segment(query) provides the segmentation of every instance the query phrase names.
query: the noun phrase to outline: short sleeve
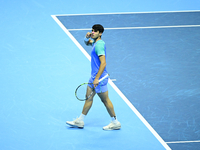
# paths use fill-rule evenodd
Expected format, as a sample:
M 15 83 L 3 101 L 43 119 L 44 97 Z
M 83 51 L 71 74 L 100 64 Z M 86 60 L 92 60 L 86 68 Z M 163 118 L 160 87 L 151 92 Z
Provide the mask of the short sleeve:
M 99 41 L 96 45 L 95 47 L 95 51 L 98 56 L 103 55 L 105 55 L 105 43 L 103 41 Z

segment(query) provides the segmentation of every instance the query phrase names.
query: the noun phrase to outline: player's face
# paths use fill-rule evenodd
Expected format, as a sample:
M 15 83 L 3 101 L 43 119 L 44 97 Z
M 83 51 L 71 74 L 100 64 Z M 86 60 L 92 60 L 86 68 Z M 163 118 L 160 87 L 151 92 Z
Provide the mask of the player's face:
M 100 31 L 97 31 L 93 29 L 92 28 L 91 37 L 92 39 L 96 39 L 100 37 L 100 36 L 103 34 L 98 32 Z

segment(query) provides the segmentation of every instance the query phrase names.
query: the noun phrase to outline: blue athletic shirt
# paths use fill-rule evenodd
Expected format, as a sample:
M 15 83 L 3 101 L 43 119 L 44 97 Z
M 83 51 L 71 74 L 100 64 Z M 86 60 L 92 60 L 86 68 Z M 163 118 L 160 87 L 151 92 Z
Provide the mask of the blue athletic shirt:
M 95 78 L 97 73 L 98 73 L 99 69 L 101 63 L 99 57 L 101 55 L 105 55 L 106 58 L 106 49 L 105 42 L 102 40 L 98 40 L 97 42 L 93 43 L 92 47 L 91 58 L 91 75 L 94 79 Z M 100 78 L 104 77 L 107 73 L 106 67 Z

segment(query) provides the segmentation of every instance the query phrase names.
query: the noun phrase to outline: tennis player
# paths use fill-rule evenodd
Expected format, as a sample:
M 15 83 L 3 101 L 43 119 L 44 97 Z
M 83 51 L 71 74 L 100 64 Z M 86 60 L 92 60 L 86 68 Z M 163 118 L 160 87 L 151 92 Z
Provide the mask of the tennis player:
M 106 48 L 105 43 L 101 38 L 102 34 L 104 31 L 103 25 L 97 24 L 92 27 L 92 33 L 88 32 L 84 40 L 85 44 L 89 46 L 92 46 L 91 59 L 91 78 L 89 79 L 89 83 L 93 83 L 94 87 L 95 87 L 95 91 L 91 97 L 87 100 L 86 100 L 81 114 L 80 117 L 73 121 L 67 121 L 66 123 L 71 126 L 74 127 L 83 128 L 84 126 L 84 119 L 85 117 L 88 113 L 91 107 L 93 102 L 93 98 L 97 92 L 97 94 L 105 106 L 112 120 L 110 124 L 102 128 L 105 130 L 117 130 L 121 128 L 121 124 L 120 123 L 116 118 L 116 116 L 113 105 L 108 95 L 108 87 L 107 89 L 108 78 L 105 79 L 99 83 L 99 79 L 100 79 L 108 74 L 106 68 Z M 92 87 L 87 86 L 87 88 L 86 97 L 90 92 L 91 94 Z

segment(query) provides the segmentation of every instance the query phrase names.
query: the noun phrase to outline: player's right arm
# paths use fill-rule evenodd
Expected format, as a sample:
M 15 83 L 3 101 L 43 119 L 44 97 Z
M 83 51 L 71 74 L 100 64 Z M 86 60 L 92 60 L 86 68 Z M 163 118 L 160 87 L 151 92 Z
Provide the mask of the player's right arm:
M 91 33 L 89 31 L 86 35 L 84 40 L 85 44 L 89 46 L 90 45 L 92 45 L 93 41 L 94 40 L 88 39 L 91 37 Z

